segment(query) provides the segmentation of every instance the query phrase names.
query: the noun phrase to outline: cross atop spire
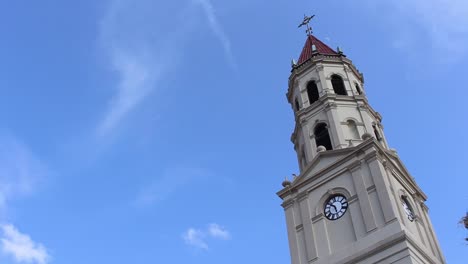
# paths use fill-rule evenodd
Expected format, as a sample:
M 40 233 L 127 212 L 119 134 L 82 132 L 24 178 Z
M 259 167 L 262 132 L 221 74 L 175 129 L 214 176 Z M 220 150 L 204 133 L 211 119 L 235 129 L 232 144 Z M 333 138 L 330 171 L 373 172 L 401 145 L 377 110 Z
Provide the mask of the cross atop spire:
M 304 15 L 304 18 L 302 22 L 298 27 L 299 28 L 303 26 L 306 26 L 307 29 L 306 30 L 307 35 L 310 36 L 312 33 L 312 29 L 309 24 L 311 20 L 311 19 L 315 17 L 315 15 L 310 16 Z

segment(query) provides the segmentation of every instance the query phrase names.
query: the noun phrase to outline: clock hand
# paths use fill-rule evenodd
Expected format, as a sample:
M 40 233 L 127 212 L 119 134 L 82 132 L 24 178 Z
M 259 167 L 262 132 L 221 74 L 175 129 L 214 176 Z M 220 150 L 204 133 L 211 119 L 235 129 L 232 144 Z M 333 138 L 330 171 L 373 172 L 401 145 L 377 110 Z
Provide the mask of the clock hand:
M 333 204 L 330 205 L 335 209 L 335 213 L 337 213 L 338 212 L 337 207 Z

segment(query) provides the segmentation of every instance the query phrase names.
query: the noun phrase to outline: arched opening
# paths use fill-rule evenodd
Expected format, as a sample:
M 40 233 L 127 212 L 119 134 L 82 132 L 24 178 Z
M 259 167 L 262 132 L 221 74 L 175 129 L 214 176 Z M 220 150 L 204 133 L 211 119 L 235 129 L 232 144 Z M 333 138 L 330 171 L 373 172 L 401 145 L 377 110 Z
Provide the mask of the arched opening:
M 307 164 L 306 154 L 305 151 L 304 146 L 302 147 L 301 156 L 301 164 L 302 168 L 305 168 Z
M 347 123 L 348 129 L 350 133 L 351 138 L 354 139 L 360 139 L 360 138 L 356 123 L 354 120 L 348 120 Z
M 344 84 L 343 80 L 340 76 L 335 74 L 336 75 L 332 75 L 331 80 L 332 84 L 335 94 L 340 95 L 347 95 L 347 93 Z
M 403 209 L 404 209 L 405 213 L 410 221 L 413 222 L 415 218 L 414 210 L 413 209 L 411 205 L 407 196 L 406 195 L 402 195 L 401 197 Z
M 295 105 L 296 111 L 299 111 L 300 109 L 300 107 L 298 99 L 296 97 L 295 101 Z
M 355 88 L 358 94 L 361 95 L 362 95 L 362 91 L 359 85 L 356 83 L 355 86 Z
M 310 105 L 311 104 L 312 104 L 319 99 L 319 94 L 317 84 L 314 82 L 316 81 L 310 81 L 307 85 L 307 92 Z
M 325 123 L 321 123 L 317 125 L 314 130 L 315 139 L 317 147 L 319 146 L 323 146 L 328 150 L 333 150 L 332 145 L 327 126 Z
M 379 129 L 378 129 L 376 124 L 371 125 L 373 126 L 374 133 L 377 140 L 380 141 L 382 138 L 379 132 Z

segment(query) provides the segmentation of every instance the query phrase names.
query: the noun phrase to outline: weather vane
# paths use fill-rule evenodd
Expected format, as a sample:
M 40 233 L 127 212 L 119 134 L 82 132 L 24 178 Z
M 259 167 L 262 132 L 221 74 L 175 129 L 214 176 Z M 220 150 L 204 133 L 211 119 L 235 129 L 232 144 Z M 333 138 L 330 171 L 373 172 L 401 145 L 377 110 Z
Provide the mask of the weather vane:
M 303 26 L 306 26 L 307 29 L 306 30 L 307 35 L 310 36 L 312 33 L 312 29 L 309 24 L 311 20 L 311 19 L 315 17 L 315 15 L 310 16 L 304 15 L 304 18 L 302 22 L 298 27 L 299 28 Z

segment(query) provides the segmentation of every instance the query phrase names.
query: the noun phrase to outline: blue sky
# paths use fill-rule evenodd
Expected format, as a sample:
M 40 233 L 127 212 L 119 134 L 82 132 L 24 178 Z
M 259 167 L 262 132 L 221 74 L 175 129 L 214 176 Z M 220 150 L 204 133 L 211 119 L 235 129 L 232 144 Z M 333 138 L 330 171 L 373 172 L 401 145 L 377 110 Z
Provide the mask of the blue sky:
M 466 133 L 468 112 L 462 100 L 466 87 L 463 77 L 468 73 L 468 2 L 435 0 L 327 1 L 195 0 L 153 1 L 148 0 L 68 1 L 0 1 L 0 181 L 1 263 L 88 263 L 290 263 L 283 210 L 276 194 L 284 177 L 298 171 L 295 153 L 289 140 L 293 127 L 293 114 L 285 99 L 291 59 L 298 57 L 305 40 L 305 32 L 296 28 L 305 13 L 317 15 L 314 24 L 315 35 L 332 47 L 340 46 L 365 76 L 367 96 L 373 107 L 383 115 L 386 136 L 427 195 L 432 220 L 448 263 L 464 263 L 468 257 L 467 244 L 462 240 L 467 234 L 457 222 L 466 211 L 468 179 L 461 166 L 468 158 Z

